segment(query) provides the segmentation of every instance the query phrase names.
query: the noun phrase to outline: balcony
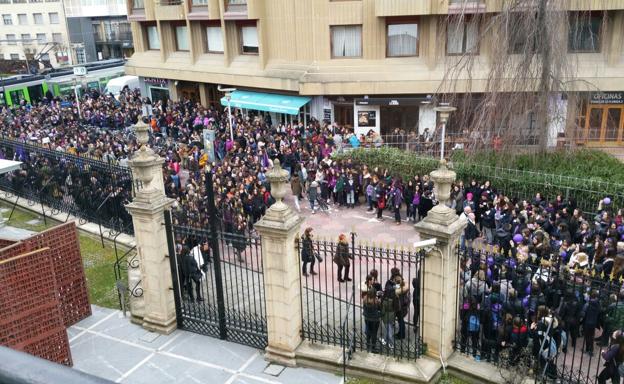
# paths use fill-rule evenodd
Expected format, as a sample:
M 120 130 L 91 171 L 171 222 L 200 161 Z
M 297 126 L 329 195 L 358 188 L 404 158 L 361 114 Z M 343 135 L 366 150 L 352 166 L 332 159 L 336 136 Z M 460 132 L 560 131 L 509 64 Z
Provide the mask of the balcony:
M 127 44 L 128 42 L 132 43 L 132 33 L 129 31 L 112 31 L 106 33 L 99 31 L 95 35 L 95 41 L 98 43 L 108 43 Z
M 421 0 L 417 1 L 411 0 L 375 0 L 375 16 L 380 17 L 407 16 L 432 14 L 437 7 L 438 0 Z
M 449 0 L 448 9 L 448 14 L 467 14 L 482 13 L 486 12 L 486 4 L 484 0 Z
M 225 0 L 225 8 L 224 19 L 229 20 L 244 20 L 248 19 L 248 15 L 247 0 Z
M 209 13 L 209 0 L 188 0 L 189 6 L 189 11 L 188 18 L 192 20 L 208 19 Z
M 185 7 L 182 0 L 156 0 L 155 15 L 156 20 L 184 20 L 186 17 Z

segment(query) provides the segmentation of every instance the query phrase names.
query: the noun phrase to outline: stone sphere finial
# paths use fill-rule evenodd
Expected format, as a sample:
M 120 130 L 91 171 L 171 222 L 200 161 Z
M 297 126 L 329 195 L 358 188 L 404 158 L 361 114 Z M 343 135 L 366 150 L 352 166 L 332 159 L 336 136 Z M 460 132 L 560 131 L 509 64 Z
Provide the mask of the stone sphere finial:
M 139 114 L 137 123 L 133 126 L 133 129 L 137 139 L 137 142 L 141 145 L 139 146 L 144 146 L 148 143 L 149 139 L 149 126 L 143 122 L 143 118 Z

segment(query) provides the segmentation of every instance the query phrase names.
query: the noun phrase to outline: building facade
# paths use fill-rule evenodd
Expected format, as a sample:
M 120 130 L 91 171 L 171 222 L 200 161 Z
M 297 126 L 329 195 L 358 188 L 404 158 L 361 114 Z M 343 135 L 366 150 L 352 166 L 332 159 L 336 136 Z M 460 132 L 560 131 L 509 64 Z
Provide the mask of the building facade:
M 435 129 L 438 119 L 427 96 L 437 93 L 453 58 L 467 52 L 477 56 L 486 69 L 495 45 L 501 43 L 495 34 L 470 21 L 470 14 L 486 15 L 500 12 L 506 1 L 499 0 L 163 0 L 127 0 L 128 17 L 132 25 L 135 53 L 127 64 L 127 73 L 141 76 L 143 90 L 148 97 L 177 99 L 183 97 L 201 101 L 203 105 L 226 104 L 217 88 L 218 84 L 246 91 L 284 95 L 283 103 L 291 103 L 287 96 L 303 96 L 310 99 L 300 110 L 298 119 L 303 120 L 310 116 L 354 127 L 356 133 L 374 130 L 383 134 L 398 128 L 422 133 L 426 128 Z M 590 16 L 586 34 L 598 33 L 600 37 L 587 49 L 570 49 L 569 58 L 578 62 L 575 84 L 589 84 L 597 92 L 587 92 L 587 102 L 579 110 L 567 108 L 568 99 L 556 97 L 552 103 L 582 126 L 579 139 L 624 146 L 624 54 L 624 0 L 570 0 L 569 13 L 591 10 L 601 15 L 599 21 Z M 477 70 L 469 77 L 459 75 L 454 84 L 457 93 L 466 88 L 476 93 L 486 90 L 487 70 Z M 566 126 L 566 121 L 550 124 L 551 144 Z M 231 95 L 232 106 L 245 107 L 245 103 Z M 454 21 L 448 16 L 460 12 L 469 16 Z M 277 114 L 274 118 L 290 121 Z
M 133 55 L 133 44 L 130 24 L 127 19 L 127 10 L 125 0 L 64 0 L 67 17 L 67 24 L 71 43 L 77 64 L 102 60 L 125 58 Z
M 0 0 L 0 56 L 5 60 L 24 60 L 32 73 L 40 66 L 49 65 L 56 67 L 71 64 L 71 56 L 63 2 L 59 0 Z

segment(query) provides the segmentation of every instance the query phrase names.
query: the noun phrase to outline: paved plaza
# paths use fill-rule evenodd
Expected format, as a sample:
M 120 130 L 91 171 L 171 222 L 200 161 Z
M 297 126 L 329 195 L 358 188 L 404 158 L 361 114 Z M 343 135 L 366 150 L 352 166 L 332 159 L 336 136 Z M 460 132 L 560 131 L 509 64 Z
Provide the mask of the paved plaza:
M 318 211 L 313 215 L 308 202 L 305 198 L 300 201 L 300 209 L 299 213 L 305 220 L 302 225 L 302 230 L 308 227 L 313 227 L 318 237 L 326 237 L 336 242 L 340 233 L 347 234 L 354 230 L 358 236 L 358 241 L 388 245 L 410 245 L 419 240 L 419 236 L 413 226 L 414 222 L 406 221 L 405 209 L 401 209 L 402 225 L 396 225 L 394 219 L 394 213 L 388 210 L 384 211 L 383 216 L 384 222 L 379 222 L 376 218 L 376 212 L 367 212 L 364 203 L 351 209 L 330 204 L 329 212 Z M 296 210 L 292 196 L 288 196 L 284 201 L 290 206 Z
M 177 330 L 166 336 L 146 331 L 139 326 L 130 323 L 129 318 L 124 318 L 120 311 L 93 306 L 93 315 L 68 329 L 68 333 L 75 369 L 119 383 L 138 384 L 181 383 L 208 384 L 275 384 L 284 383 L 337 384 L 342 383 L 342 377 L 330 373 L 304 368 L 286 368 L 268 363 L 263 358 L 262 352 L 253 348 L 185 331 Z

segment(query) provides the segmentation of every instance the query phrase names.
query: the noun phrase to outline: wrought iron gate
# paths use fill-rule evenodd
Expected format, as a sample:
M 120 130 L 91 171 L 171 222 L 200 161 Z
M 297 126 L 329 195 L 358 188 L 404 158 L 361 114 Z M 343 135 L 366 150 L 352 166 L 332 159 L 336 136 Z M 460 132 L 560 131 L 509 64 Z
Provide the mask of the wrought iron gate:
M 224 232 L 215 228 L 203 229 L 172 225 L 170 212 L 165 212 L 165 218 L 168 240 L 169 254 L 175 256 L 170 258 L 177 319 L 177 323 L 179 328 L 263 349 L 268 345 L 267 329 L 261 246 L 260 239 L 246 234 Z
M 314 239 L 308 244 L 315 260 L 311 265 L 307 263 L 302 269 L 302 311 L 303 315 L 302 334 L 309 342 L 342 346 L 345 362 L 355 350 L 366 351 L 397 358 L 416 359 L 424 353 L 421 312 L 424 304 L 421 299 L 425 258 L 423 250 L 391 248 L 373 245 L 355 244 L 356 233 L 352 233 L 349 245 L 349 267 L 340 268 L 335 259 L 338 243 L 331 241 Z M 367 319 L 364 313 L 365 299 L 370 290 L 377 298 L 370 301 L 381 310 L 382 303 L 387 300 L 400 307 L 384 319 Z M 305 245 L 303 239 L 298 239 L 297 246 L 301 258 Z M 401 295 L 394 297 L 400 286 Z

